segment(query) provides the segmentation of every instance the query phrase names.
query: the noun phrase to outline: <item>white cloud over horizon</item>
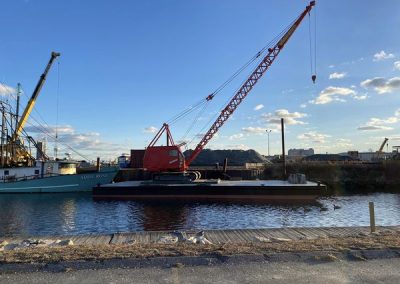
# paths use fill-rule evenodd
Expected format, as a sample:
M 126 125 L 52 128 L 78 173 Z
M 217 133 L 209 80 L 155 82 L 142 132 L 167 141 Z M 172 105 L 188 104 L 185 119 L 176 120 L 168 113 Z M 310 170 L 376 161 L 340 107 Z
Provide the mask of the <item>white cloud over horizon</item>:
M 319 133 L 315 131 L 309 131 L 309 132 L 301 134 L 297 136 L 298 139 L 303 140 L 309 141 L 315 143 L 325 143 L 327 138 L 331 137 L 330 135 L 324 134 Z
M 244 144 L 217 144 L 213 143 L 204 149 L 219 150 L 248 150 L 251 148 Z
M 236 134 L 229 136 L 229 138 L 227 139 L 232 140 L 239 140 L 243 139 L 244 135 L 245 134 L 239 133 L 237 134 Z
M 242 131 L 249 134 L 262 134 L 266 133 L 266 128 L 258 127 L 253 127 L 249 126 L 251 127 L 246 127 L 242 128 Z
M 351 141 L 350 139 L 338 138 L 335 141 L 335 146 L 341 148 L 346 148 L 353 147 L 354 145 Z
M 153 126 L 148 126 L 150 127 L 146 127 L 143 131 L 145 133 L 155 133 L 159 130 L 157 128 Z
M 281 122 L 281 118 L 284 118 L 285 124 L 288 125 L 302 125 L 306 124 L 306 122 L 299 120 L 308 116 L 307 115 L 306 113 L 294 112 L 290 112 L 286 109 L 279 109 L 272 113 L 262 114 L 261 116 L 267 123 L 274 124 L 280 124 Z
M 373 57 L 373 61 L 380 61 L 393 58 L 395 57 L 394 54 L 390 53 L 386 53 L 384 50 L 380 50 L 382 51 L 375 53 Z
M 27 132 L 36 136 L 35 141 L 48 141 L 47 143 L 57 144 L 60 149 L 58 152 L 60 157 L 67 152 L 71 152 L 72 150 L 73 157 L 77 159 L 84 158 L 95 159 L 98 155 L 103 159 L 114 159 L 122 153 L 129 151 L 129 146 L 102 140 L 100 133 L 96 132 L 78 133 L 71 125 L 55 126 L 44 126 L 30 125 L 24 128 Z M 48 155 L 53 156 L 52 148 L 50 146 L 48 150 Z M 57 130 L 58 140 L 55 139 Z
M 363 131 L 378 131 L 391 130 L 394 128 L 386 125 L 390 124 L 394 124 L 400 121 L 399 119 L 400 117 L 400 109 L 399 109 L 395 111 L 394 116 L 393 116 L 383 119 L 373 117 L 369 119 L 370 120 L 363 125 L 358 127 L 357 129 Z

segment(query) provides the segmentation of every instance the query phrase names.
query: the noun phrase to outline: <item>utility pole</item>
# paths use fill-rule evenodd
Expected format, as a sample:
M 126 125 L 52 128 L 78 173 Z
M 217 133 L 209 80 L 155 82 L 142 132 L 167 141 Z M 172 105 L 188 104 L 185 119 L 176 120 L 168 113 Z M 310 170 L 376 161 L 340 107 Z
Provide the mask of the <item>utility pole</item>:
M 283 169 L 283 178 L 285 181 L 287 176 L 286 169 L 285 150 L 285 145 L 284 128 L 284 120 L 285 119 L 281 118 L 281 126 L 282 144 L 282 151 Z
M 266 130 L 268 137 L 268 157 L 270 157 L 270 143 L 269 136 L 272 130 Z

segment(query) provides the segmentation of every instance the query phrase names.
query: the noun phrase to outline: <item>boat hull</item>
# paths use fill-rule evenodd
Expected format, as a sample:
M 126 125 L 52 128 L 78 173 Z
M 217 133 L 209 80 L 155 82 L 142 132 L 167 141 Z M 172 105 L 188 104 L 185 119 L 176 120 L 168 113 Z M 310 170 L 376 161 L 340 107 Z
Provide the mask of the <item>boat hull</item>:
M 144 184 L 132 182 L 125 182 L 100 186 L 93 188 L 93 198 L 98 200 L 106 199 L 151 200 L 194 200 L 198 201 L 205 200 L 246 201 L 301 201 L 314 200 L 325 193 L 326 189 L 325 185 L 309 182 L 306 184 L 290 184 L 284 181 L 247 181 L 245 182 L 223 182 L 216 184 L 200 183 L 196 184 Z
M 117 169 L 111 169 L 106 171 L 97 172 L 81 174 L 63 175 L 48 177 L 0 183 L 0 193 L 52 193 L 75 192 L 80 192 L 91 191 L 94 186 L 111 183 L 118 171 Z

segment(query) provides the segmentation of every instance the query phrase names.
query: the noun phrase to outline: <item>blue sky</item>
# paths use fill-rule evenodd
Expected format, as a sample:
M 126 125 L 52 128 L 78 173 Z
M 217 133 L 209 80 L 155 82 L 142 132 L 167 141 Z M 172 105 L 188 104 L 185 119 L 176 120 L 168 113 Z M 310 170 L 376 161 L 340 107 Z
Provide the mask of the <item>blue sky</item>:
M 25 93 L 23 104 L 27 101 L 53 50 L 61 52 L 60 63 L 54 64 L 38 100 L 28 128 L 44 119 L 50 132 L 58 124 L 60 139 L 90 158 L 97 156 L 111 158 L 135 148 L 142 148 L 146 146 L 162 123 L 212 92 L 259 50 L 301 13 L 309 1 L 241 1 L 237 0 L 203 1 L 93 1 L 7 0 L 2 2 L 2 43 L 0 47 L 0 92 L 6 98 L 19 81 Z M 323 1 L 317 1 L 316 13 L 317 35 L 317 83 L 312 85 L 310 69 L 308 18 L 304 21 L 271 67 L 235 113 L 208 146 L 215 149 L 254 149 L 267 155 L 267 140 L 266 129 L 271 129 L 270 140 L 271 155 L 280 153 L 280 136 L 277 118 L 283 117 L 287 120 L 286 135 L 286 148 L 313 148 L 319 153 L 377 149 L 385 137 L 389 137 L 389 146 L 400 145 L 400 38 L 395 30 L 400 26 L 400 4 L 397 0 L 377 1 Z M 233 94 L 251 70 L 247 70 L 223 91 L 199 118 L 192 133 L 193 143 L 201 140 L 193 134 L 204 132 L 203 128 Z M 171 127 L 176 140 L 180 139 L 197 114 Z M 57 92 L 59 103 L 57 124 Z

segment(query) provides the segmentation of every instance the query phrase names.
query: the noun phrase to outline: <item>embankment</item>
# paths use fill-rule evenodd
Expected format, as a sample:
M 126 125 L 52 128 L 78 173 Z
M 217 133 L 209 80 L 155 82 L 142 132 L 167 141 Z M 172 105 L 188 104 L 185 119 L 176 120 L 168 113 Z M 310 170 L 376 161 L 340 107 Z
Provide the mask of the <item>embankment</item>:
M 356 164 L 336 163 L 287 163 L 287 173 L 302 173 L 306 175 L 308 180 L 316 181 L 320 181 L 328 186 L 330 193 L 352 193 L 375 192 L 400 192 L 400 161 L 385 161 L 381 163 Z M 274 164 L 265 169 L 263 179 L 277 179 L 282 178 L 282 164 Z

